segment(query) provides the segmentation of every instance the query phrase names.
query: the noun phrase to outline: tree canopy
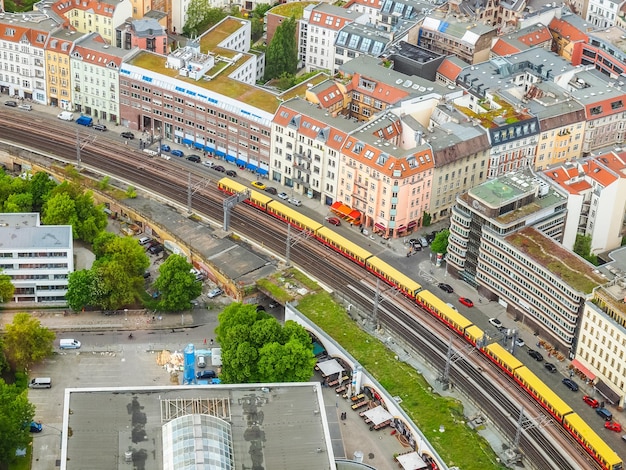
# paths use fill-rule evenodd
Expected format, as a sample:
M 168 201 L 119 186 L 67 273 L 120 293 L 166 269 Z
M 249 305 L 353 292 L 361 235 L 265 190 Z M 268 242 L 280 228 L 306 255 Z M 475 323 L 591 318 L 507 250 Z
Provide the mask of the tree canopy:
M 283 21 L 277 28 L 267 49 L 266 56 L 265 81 L 280 77 L 285 73 L 295 75 L 298 64 L 298 54 L 296 34 L 296 21 L 294 16 Z
M 202 33 L 225 18 L 226 18 L 227 14 L 222 8 L 211 8 L 210 3 L 205 0 L 191 0 L 187 8 L 187 20 L 183 28 L 182 34 L 188 37 L 196 36 Z
M 174 254 L 169 256 L 166 260 L 159 268 L 159 276 L 153 285 L 160 293 L 160 300 L 158 305 L 158 309 L 164 311 L 181 311 L 189 308 L 191 300 L 199 296 L 202 291 L 202 284 L 196 280 L 195 276 L 191 271 L 192 265 L 182 256 Z
M 52 354 L 53 350 L 53 342 L 56 336 L 55 333 L 40 324 L 39 320 L 26 313 L 19 313 L 15 315 L 12 323 L 6 325 L 3 344 L 5 355 L 13 370 L 21 370 L 30 367 L 31 365 Z
M 4 464 L 11 462 L 15 459 L 15 451 L 19 448 L 26 448 L 29 444 L 31 439 L 27 425 L 32 421 L 35 415 L 35 406 L 28 401 L 27 389 L 21 388 L 14 384 L 10 385 L 6 384 L 4 380 L 0 379 L 0 437 L 0 461 Z
M 220 377 L 224 383 L 300 382 L 310 380 L 315 362 L 311 338 L 299 324 L 288 320 L 283 326 L 275 319 L 263 311 L 256 312 L 256 305 L 244 305 L 234 302 L 219 315 L 219 325 L 216 330 L 218 341 L 222 348 L 222 372 Z
M 5 303 L 11 301 L 13 297 L 15 288 L 11 281 L 11 277 L 5 274 L 0 274 L 0 303 Z
M 449 230 L 445 229 L 437 233 L 437 234 L 431 244 L 431 248 L 432 252 L 444 254 L 447 253 L 448 240 L 449 234 Z
M 592 241 L 591 236 L 587 236 L 582 234 L 577 234 L 573 249 L 574 252 L 594 265 L 598 265 L 598 261 L 597 256 L 591 253 L 591 245 Z

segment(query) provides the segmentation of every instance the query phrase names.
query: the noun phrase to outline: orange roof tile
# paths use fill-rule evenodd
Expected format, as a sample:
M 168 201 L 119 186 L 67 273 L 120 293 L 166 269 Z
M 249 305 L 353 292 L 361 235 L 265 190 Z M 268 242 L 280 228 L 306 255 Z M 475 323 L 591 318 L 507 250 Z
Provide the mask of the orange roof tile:
M 596 181 L 602 185 L 602 186 L 607 187 L 618 179 L 614 174 L 598 164 L 598 162 L 594 159 L 590 159 L 583 163 L 583 167 L 586 175 L 590 178 Z
M 437 72 L 442 75 L 446 78 L 452 81 L 456 81 L 456 79 L 460 73 L 463 68 L 447 58 L 443 60 L 438 69 Z
M 498 38 L 494 45 L 493 45 L 491 50 L 493 54 L 500 56 L 504 56 L 517 53 L 522 51 L 520 49 L 507 42 L 502 38 Z
M 366 93 L 363 88 L 359 88 L 359 93 L 370 96 L 385 103 L 396 103 L 410 94 L 407 91 L 377 81 L 377 84 L 373 92 Z M 357 89 L 361 77 L 367 78 L 367 74 L 363 74 L 355 73 L 352 77 L 351 81 L 348 87 L 347 87 L 349 91 Z
M 562 19 L 557 18 L 553 18 L 549 25 L 549 30 L 559 34 L 562 37 L 568 39 L 572 42 L 575 41 L 583 41 L 588 42 L 589 39 L 587 35 L 584 31 L 581 31 L 570 23 Z
M 309 20 L 309 23 L 313 25 L 318 25 L 324 28 L 333 30 L 338 31 L 343 28 L 347 24 L 352 22 L 351 19 L 330 14 L 314 10 L 314 12 L 320 15 L 313 14 Z
M 75 1 L 75 2 L 68 0 L 59 0 L 52 5 L 55 12 L 62 16 L 66 16 L 66 13 L 73 10 L 80 10 L 86 12 L 90 12 L 99 16 L 112 17 L 116 7 L 116 3 L 108 3 L 102 0 L 89 0 Z
M 321 91 L 316 94 L 318 98 L 320 105 L 324 108 L 328 108 L 343 100 L 343 95 L 339 89 L 336 83 L 331 83 L 329 87 Z
M 550 41 L 553 39 L 549 29 L 544 26 L 544 27 L 525 35 L 516 38 L 521 42 L 529 46 L 541 44 Z
M 365 6 L 379 10 L 382 5 L 382 0 L 350 0 L 345 6 L 344 4 L 344 8 L 349 8 L 354 5 L 356 4 Z

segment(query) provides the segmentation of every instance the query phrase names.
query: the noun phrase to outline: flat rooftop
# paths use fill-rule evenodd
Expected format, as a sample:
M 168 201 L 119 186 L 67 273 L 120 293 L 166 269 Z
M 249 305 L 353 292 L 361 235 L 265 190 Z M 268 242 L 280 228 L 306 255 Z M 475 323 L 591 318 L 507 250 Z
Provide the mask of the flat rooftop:
M 43 249 L 72 249 L 73 243 L 72 229 L 71 225 L 39 225 L 39 214 L 35 213 L 2 213 L 0 216 L 0 250 L 4 251 L 22 249 L 32 249 L 36 248 Z
M 227 423 L 231 433 L 234 468 L 266 468 L 274 470 L 284 470 L 312 468 L 322 470 L 336 468 L 320 384 L 308 382 L 293 384 L 272 384 L 206 385 L 159 387 L 84 389 L 65 389 L 65 400 L 61 469 L 105 469 L 126 468 L 125 453 L 132 452 L 132 460 L 143 464 L 140 468 L 163 469 L 163 443 L 162 426 L 173 419 L 193 413 L 216 416 Z

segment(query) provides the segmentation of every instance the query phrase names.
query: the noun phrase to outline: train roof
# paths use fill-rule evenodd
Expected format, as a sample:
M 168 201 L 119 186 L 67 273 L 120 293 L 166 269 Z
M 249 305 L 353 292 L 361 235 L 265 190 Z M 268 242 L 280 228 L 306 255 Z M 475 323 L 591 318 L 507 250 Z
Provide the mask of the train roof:
M 421 289 L 421 285 L 416 281 L 402 273 L 378 257 L 373 256 L 367 260 L 368 264 L 380 271 L 385 273 L 391 277 L 403 286 L 409 288 L 413 292 L 419 291 Z
M 431 292 L 429 291 L 421 291 L 418 295 L 426 302 L 430 303 L 434 307 L 441 313 L 457 324 L 462 330 L 472 325 L 472 322 L 461 314 L 458 311 L 451 307 L 444 301 Z
M 515 370 L 516 376 L 522 380 L 540 396 L 544 399 L 546 405 L 551 408 L 557 415 L 562 416 L 573 411 L 571 407 L 563 400 L 531 371 L 526 367 L 521 367 Z
M 342 247 L 353 254 L 357 257 L 363 260 L 366 260 L 372 256 L 372 253 L 363 248 L 355 243 L 349 240 L 338 234 L 331 229 L 325 226 L 318 229 L 316 233 L 339 247 Z
M 602 439 L 593 430 L 578 414 L 573 413 L 568 415 L 564 418 L 567 424 L 583 437 L 599 456 L 609 464 L 609 468 L 614 468 L 615 465 L 619 464 L 623 461 L 616 452 Z
M 323 226 L 323 224 L 312 219 L 289 207 L 275 200 L 271 200 L 266 206 L 277 212 L 288 217 L 306 228 L 315 232 Z
M 219 182 L 220 185 L 225 187 L 229 189 L 234 192 L 238 193 L 248 190 L 250 193 L 250 199 L 251 199 L 262 204 L 262 205 L 266 205 L 273 200 L 273 198 L 263 193 L 254 190 L 238 182 L 228 178 L 222 178 Z
M 493 343 L 485 347 L 485 348 L 491 355 L 497 358 L 511 370 L 513 371 L 524 365 L 522 362 L 506 350 L 503 346 L 498 343 Z

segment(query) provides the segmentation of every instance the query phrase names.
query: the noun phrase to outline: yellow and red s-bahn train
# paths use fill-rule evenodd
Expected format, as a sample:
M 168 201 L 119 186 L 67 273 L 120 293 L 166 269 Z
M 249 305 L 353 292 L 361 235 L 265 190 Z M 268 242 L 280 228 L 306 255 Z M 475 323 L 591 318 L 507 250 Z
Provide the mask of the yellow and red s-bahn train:
M 336 233 L 331 229 L 267 195 L 228 178 L 222 178 L 218 183 L 218 188 L 229 195 L 249 190 L 250 196 L 245 202 L 285 222 L 302 231 L 308 232 L 318 240 L 366 269 L 417 303 L 421 308 L 437 318 L 467 341 L 476 347 L 504 372 L 522 386 L 530 396 L 542 405 L 586 450 L 605 470 L 622 470 L 622 460 L 585 422 L 577 413 L 514 356 L 498 343 L 483 345 L 485 336 L 483 330 L 466 318 L 459 312 L 428 290 L 423 290 L 421 285 L 360 246 Z

